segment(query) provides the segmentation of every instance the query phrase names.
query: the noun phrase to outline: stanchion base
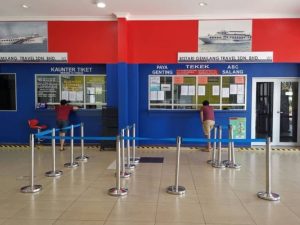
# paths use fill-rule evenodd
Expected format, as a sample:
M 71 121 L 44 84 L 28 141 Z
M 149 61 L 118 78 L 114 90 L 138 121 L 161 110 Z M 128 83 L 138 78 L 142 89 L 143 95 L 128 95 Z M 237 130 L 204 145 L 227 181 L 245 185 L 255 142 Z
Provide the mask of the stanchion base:
M 257 195 L 259 198 L 266 200 L 272 201 L 276 201 L 280 200 L 280 198 L 279 194 L 273 193 L 262 192 L 258 192 Z
M 79 163 L 75 162 L 71 163 L 70 161 L 70 163 L 66 163 L 65 162 L 64 167 L 71 168 L 78 167 L 79 165 Z
M 109 188 L 108 194 L 112 196 L 124 196 L 128 194 L 128 190 L 125 188 L 120 188 L 119 190 L 116 188 L 111 188 L 110 190 Z
M 174 184 L 173 186 L 169 186 L 167 189 L 167 193 L 177 195 L 181 195 L 185 194 L 186 190 L 185 187 L 181 186 L 178 186 L 177 190 L 176 191 L 176 187 Z
M 49 171 L 45 173 L 45 176 L 50 177 L 57 177 L 62 175 L 63 173 L 63 171 L 57 170 L 53 171 Z
M 125 167 L 128 169 L 135 169 L 136 165 L 132 164 L 127 165 L 129 164 L 125 164 Z
M 241 167 L 241 165 L 239 164 L 232 163 L 228 163 L 225 165 L 227 168 L 240 169 Z
M 120 178 L 129 178 L 131 175 L 131 173 L 125 172 L 120 172 Z
M 25 186 L 20 189 L 21 192 L 24 193 L 34 193 L 38 192 L 42 189 L 42 185 L 35 185 L 33 186 Z
M 225 168 L 225 165 L 221 163 L 215 162 L 217 163 L 212 164 L 213 167 L 218 168 L 223 168 L 221 169 Z
M 217 161 L 211 160 L 207 160 L 207 164 L 215 164 L 216 162 Z
M 229 163 L 229 160 L 224 160 L 221 162 L 225 165 Z
M 84 162 L 88 160 L 90 158 L 88 156 L 84 155 L 80 156 L 79 156 L 75 158 L 75 160 L 80 161 L 84 161 Z
M 130 161 L 135 164 L 139 164 L 140 158 L 141 157 L 137 157 L 135 158 L 130 158 Z

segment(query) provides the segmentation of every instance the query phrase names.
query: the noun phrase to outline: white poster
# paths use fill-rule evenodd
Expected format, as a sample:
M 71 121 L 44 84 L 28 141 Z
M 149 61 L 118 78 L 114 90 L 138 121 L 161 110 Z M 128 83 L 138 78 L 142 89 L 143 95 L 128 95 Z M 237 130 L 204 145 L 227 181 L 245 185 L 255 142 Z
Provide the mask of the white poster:
M 161 84 L 161 90 L 164 91 L 171 91 L 171 84 Z
M 69 100 L 72 101 L 76 101 L 76 92 L 74 91 L 70 91 L 69 94 Z
M 237 104 L 243 104 L 244 102 L 244 95 L 242 94 L 238 94 L 237 97 Z
M 76 100 L 79 101 L 83 101 L 83 92 L 82 91 L 78 91 L 77 93 L 76 91 Z M 95 99 L 95 95 L 90 95 L 93 96 L 94 96 Z M 95 101 L 94 99 L 94 101 L 93 104 Z
M 100 86 L 101 87 L 96 87 L 95 92 L 97 94 L 102 94 L 102 87 Z
M 183 96 L 188 95 L 188 86 L 186 85 L 182 85 L 181 88 L 181 95 Z
M 150 91 L 150 100 L 152 101 L 156 101 L 157 99 L 157 91 Z
M 230 94 L 237 94 L 237 85 L 235 84 L 230 84 Z
M 150 79 L 150 84 L 160 84 L 160 77 L 159 76 L 155 77 L 157 76 L 151 76 Z
M 222 88 L 222 98 L 229 98 L 229 88 Z
M 68 100 L 69 100 L 69 96 L 68 91 L 62 91 L 62 94 L 61 99 Z
M 88 95 L 92 95 L 95 94 L 95 88 L 93 87 L 87 87 L 87 93 Z
M 198 87 L 198 95 L 201 96 L 205 96 L 205 86 L 203 85 L 199 86 Z
M 89 98 L 90 98 L 90 102 L 88 103 L 95 103 L 96 102 L 95 99 L 95 95 L 90 95 Z M 77 100 L 79 101 L 78 98 Z
M 244 92 L 244 85 L 237 85 L 237 94 L 242 94 L 243 96 Z
M 195 86 L 193 85 L 189 85 L 188 88 L 188 95 L 190 96 L 194 96 L 196 94 L 195 91 Z
M 164 101 L 165 97 L 164 99 L 164 91 L 158 91 L 157 94 L 157 100 L 162 101 Z
M 220 90 L 219 92 L 220 87 L 217 85 L 213 85 L 212 88 L 212 95 L 215 96 L 219 96 L 220 94 Z

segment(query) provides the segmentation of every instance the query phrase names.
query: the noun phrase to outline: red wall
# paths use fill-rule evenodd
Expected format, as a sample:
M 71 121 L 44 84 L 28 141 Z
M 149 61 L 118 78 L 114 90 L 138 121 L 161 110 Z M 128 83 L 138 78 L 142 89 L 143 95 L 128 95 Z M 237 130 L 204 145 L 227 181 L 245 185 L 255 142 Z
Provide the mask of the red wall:
M 68 59 L 69 63 L 117 63 L 117 56 L 118 52 L 117 41 L 118 23 L 115 21 L 70 21 L 56 22 L 48 22 L 48 52 L 68 52 Z
M 274 57 L 274 62 L 300 62 L 300 19 L 261 19 L 257 20 L 253 20 L 253 34 L 252 51 L 273 51 Z
M 114 63 L 118 62 L 137 63 L 177 63 L 177 52 L 193 52 L 197 51 L 198 39 L 198 20 L 166 21 L 127 21 L 124 19 L 118 19 L 118 21 L 97 21 L 93 22 L 87 21 L 72 21 L 48 22 L 48 36 L 49 52 L 68 52 L 69 63 Z M 274 62 L 300 62 L 300 19 L 253 19 L 253 34 L 252 51 L 274 51 Z
M 186 20 L 182 21 L 128 21 L 128 42 L 129 47 L 128 62 L 133 63 L 177 63 L 177 52 L 192 52 L 197 51 L 198 41 L 198 21 L 189 21 Z

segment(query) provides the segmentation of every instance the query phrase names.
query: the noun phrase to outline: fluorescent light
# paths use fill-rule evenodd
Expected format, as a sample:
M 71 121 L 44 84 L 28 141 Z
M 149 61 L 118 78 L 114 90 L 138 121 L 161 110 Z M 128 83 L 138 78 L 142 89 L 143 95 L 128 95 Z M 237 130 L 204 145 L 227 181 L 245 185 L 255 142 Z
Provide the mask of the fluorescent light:
M 201 2 L 200 1 L 199 6 L 204 7 L 202 6 L 207 6 L 207 3 L 205 2 Z
M 29 8 L 29 6 L 25 4 L 22 4 L 22 8 L 26 8 L 25 9 Z
M 97 2 L 97 7 L 100 8 L 105 8 L 106 6 L 107 5 L 103 2 Z

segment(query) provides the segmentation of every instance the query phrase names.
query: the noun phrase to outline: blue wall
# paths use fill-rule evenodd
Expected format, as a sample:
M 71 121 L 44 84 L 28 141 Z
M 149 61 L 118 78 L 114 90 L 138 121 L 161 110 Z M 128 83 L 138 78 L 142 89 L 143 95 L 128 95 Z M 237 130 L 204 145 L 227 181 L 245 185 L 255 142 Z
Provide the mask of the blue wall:
M 50 128 L 56 127 L 55 120 L 55 113 L 53 110 L 41 109 L 35 109 L 35 74 L 59 74 L 56 72 L 51 72 L 51 67 L 91 67 L 92 71 L 84 74 L 105 74 L 107 71 L 107 101 L 109 106 L 117 107 L 118 103 L 118 99 L 116 94 L 117 86 L 116 65 L 96 65 L 46 64 L 4 64 L 0 66 L 0 73 L 15 73 L 17 82 L 16 86 L 17 92 L 17 111 L 0 111 L 0 116 L 2 119 L 0 134 L 0 143 L 28 143 L 30 130 L 27 123 L 27 120 L 33 118 L 38 118 L 42 124 L 46 124 Z M 85 135 L 92 136 L 100 136 L 102 127 L 101 122 L 101 110 L 79 110 L 71 114 L 70 118 L 70 122 L 74 124 L 81 122 L 85 123 Z M 75 130 L 75 136 L 79 129 Z
M 28 119 L 36 117 L 43 123 L 51 127 L 55 127 L 55 115 L 53 110 L 36 110 L 34 104 L 35 103 L 34 78 L 35 74 L 51 74 L 51 67 L 59 67 L 63 66 L 78 67 L 92 67 L 91 74 L 107 73 L 107 98 L 108 106 L 118 107 L 119 111 L 119 130 L 129 124 L 136 123 L 137 127 L 137 136 L 141 137 L 166 138 L 179 136 L 193 138 L 202 138 L 203 134 L 198 111 L 174 111 L 148 110 L 148 76 L 157 68 L 157 64 L 131 64 L 121 63 L 119 64 L 97 65 L 88 65 L 40 64 L 4 64 L 0 65 L 0 73 L 16 73 L 17 83 L 17 111 L 0 111 L 0 116 L 2 120 L 0 134 L 0 143 L 28 143 L 28 139 L 30 131 L 27 124 Z M 247 111 L 216 111 L 216 123 L 227 126 L 229 117 L 247 117 L 247 138 L 250 138 L 251 128 L 252 77 L 300 77 L 300 64 L 239 64 L 239 69 L 243 70 L 243 74 L 247 74 Z M 75 123 L 80 122 L 85 122 L 85 135 L 90 136 L 99 136 L 102 130 L 101 117 L 101 110 L 79 110 L 71 115 L 71 122 Z M 187 69 L 187 64 L 165 64 L 174 75 L 177 69 Z M 216 69 L 221 73 L 231 64 L 207 64 L 210 69 Z M 144 141 L 139 144 L 166 144 L 159 142 L 154 142 L 148 143 Z
M 168 110 L 164 111 L 160 110 L 148 110 L 148 76 L 155 70 L 157 65 L 139 65 L 139 100 L 138 111 L 139 111 L 137 120 L 139 125 L 139 131 L 138 135 L 141 137 L 146 137 L 165 138 L 178 136 L 192 138 L 204 138 L 202 130 L 202 125 L 200 121 L 199 111 L 174 111 Z M 246 132 L 247 138 L 251 138 L 251 113 L 252 91 L 252 77 L 300 77 L 300 64 L 239 64 L 239 69 L 244 71 L 242 72 L 247 75 L 247 110 L 243 111 L 215 111 L 216 119 L 216 123 L 224 126 L 228 126 L 229 117 L 246 117 L 246 122 L 247 130 Z M 177 69 L 187 69 L 187 64 L 167 64 L 168 70 L 173 72 L 174 75 Z M 222 71 L 227 69 L 229 64 L 208 64 L 210 69 L 217 69 L 222 75 Z M 227 133 L 223 132 L 223 137 L 227 138 Z M 141 142 L 145 144 L 151 144 L 146 142 Z

